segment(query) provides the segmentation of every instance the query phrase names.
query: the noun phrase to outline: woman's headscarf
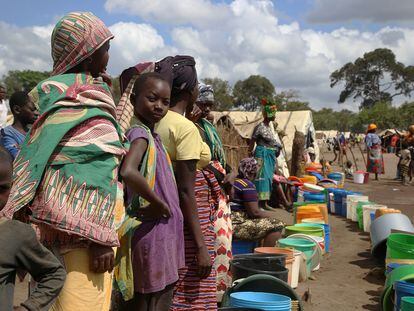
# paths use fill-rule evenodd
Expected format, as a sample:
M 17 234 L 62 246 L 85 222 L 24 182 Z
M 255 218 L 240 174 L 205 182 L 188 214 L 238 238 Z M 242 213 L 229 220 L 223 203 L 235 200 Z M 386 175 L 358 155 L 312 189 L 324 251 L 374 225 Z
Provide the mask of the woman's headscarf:
M 277 104 L 272 101 L 265 98 L 264 97 L 261 101 L 262 109 L 263 113 L 269 118 L 275 117 L 277 110 Z
M 238 169 L 238 173 L 240 178 L 244 178 L 249 179 L 252 177 L 256 176 L 258 168 L 258 166 L 257 161 L 253 158 L 245 158 L 240 161 Z
M 113 35 L 101 20 L 90 12 L 72 12 L 61 18 L 56 25 L 53 31 L 51 39 L 52 57 L 54 62 L 52 75 L 56 75 L 61 74 L 74 67 L 90 56 L 95 52 L 106 42 L 113 38 Z
M 214 91 L 212 86 L 211 85 L 207 85 L 203 83 L 200 83 L 199 86 L 199 94 L 197 100 L 195 101 L 201 103 L 206 102 L 214 102 Z
M 195 67 L 196 63 L 193 57 L 189 56 L 182 56 L 178 55 L 173 57 L 171 56 L 165 58 L 158 62 L 154 63 L 152 62 L 140 63 L 123 71 L 120 77 L 120 87 L 122 96 L 117 107 L 117 118 L 123 130 L 129 129 L 130 122 L 133 115 L 133 107 L 130 101 L 130 93 L 132 92 L 133 86 L 139 74 L 141 74 L 154 71 L 160 73 L 170 84 L 173 95 L 185 90 L 191 92 L 196 87 L 198 82 L 196 69 Z

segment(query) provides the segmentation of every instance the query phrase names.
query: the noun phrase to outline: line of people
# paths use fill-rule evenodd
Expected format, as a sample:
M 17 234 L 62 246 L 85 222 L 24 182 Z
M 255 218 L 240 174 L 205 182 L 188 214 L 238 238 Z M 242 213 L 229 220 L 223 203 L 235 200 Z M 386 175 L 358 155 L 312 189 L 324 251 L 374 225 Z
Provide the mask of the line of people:
M 0 247 L 7 246 L 8 256 L 0 256 L 0 310 L 12 309 L 15 272 L 21 268 L 33 276 L 31 296 L 19 307 L 34 310 L 215 310 L 223 293 L 232 284 L 229 266 L 233 233 L 232 220 L 238 219 L 236 227 L 248 220 L 240 221 L 247 202 L 247 218 L 268 218 L 255 224 L 257 235 L 245 237 L 251 239 L 267 238 L 270 246 L 279 237 L 283 226 L 274 213 L 259 211 L 257 193 L 249 180 L 255 180 L 258 172 L 254 159 L 245 159 L 234 173 L 227 164 L 222 143 L 214 127 L 207 119 L 214 102 L 214 92 L 211 87 L 198 83 L 195 60 L 190 56 L 167 57 L 157 62 L 140 63 L 123 71 L 120 78 L 122 96 L 119 104 L 114 102 L 111 91 L 111 81 L 106 71 L 112 34 L 102 21 L 90 12 L 72 12 L 60 19 L 53 30 L 51 42 L 53 69 L 51 77 L 41 82 L 28 94 L 21 92 L 15 94 L 9 99 L 15 122 L 2 130 L 2 143 L 15 158 L 12 173 L 11 158 L 5 150 L 0 151 Z M 230 211 L 229 199 L 238 205 L 236 218 Z

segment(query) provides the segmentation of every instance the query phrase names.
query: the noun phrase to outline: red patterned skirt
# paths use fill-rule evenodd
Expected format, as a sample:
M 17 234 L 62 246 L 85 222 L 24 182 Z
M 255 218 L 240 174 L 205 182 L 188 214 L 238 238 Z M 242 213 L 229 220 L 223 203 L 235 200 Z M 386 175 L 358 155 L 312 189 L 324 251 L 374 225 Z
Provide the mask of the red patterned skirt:
M 200 279 L 197 274 L 197 264 L 196 260 L 197 248 L 189 230 L 185 227 L 184 231 L 185 245 L 185 267 L 179 270 L 179 280 L 176 285 L 174 292 L 173 304 L 170 310 L 176 311 L 185 310 L 203 311 L 206 310 L 217 310 L 216 285 L 216 272 L 213 268 L 210 275 L 205 279 Z M 204 235 L 206 245 L 211 256 L 211 261 L 214 262 L 214 246 L 215 240 L 214 223 L 218 200 L 217 194 L 220 189 L 217 181 L 212 173 L 208 171 L 201 171 L 197 170 L 195 188 L 196 198 L 199 218 L 202 231 Z

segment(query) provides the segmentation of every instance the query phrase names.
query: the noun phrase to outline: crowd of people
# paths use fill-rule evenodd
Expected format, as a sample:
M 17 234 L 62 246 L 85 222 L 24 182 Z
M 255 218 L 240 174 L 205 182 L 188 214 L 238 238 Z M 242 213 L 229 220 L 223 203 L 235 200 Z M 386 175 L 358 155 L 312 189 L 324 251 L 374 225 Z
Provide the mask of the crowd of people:
M 195 59 L 190 56 L 169 56 L 157 62 L 140 63 L 124 70 L 120 76 L 121 100 L 117 103 L 113 102 L 111 78 L 106 74 L 112 33 L 97 16 L 87 12 L 72 12 L 60 19 L 53 30 L 51 44 L 53 63 L 52 75 L 29 92 L 18 91 L 8 99 L 14 122 L 1 130 L 0 168 L 0 245 L 2 252 L 0 259 L 0 310 L 12 310 L 15 276 L 22 280 L 27 272 L 32 276 L 30 296 L 15 310 L 216 310 L 222 295 L 231 284 L 230 264 L 232 239 L 262 241 L 267 246 L 274 246 L 284 227 L 275 210 L 266 211 L 277 173 L 277 157 L 281 148 L 271 127 L 276 111 L 275 104 L 263 102 L 264 121 L 255 130 L 252 138 L 251 157 L 242 160 L 238 168 L 233 169 L 227 164 L 222 141 L 208 117 L 214 104 L 214 91 L 212 87 L 198 82 Z M 4 88 L 0 93 L 4 99 Z

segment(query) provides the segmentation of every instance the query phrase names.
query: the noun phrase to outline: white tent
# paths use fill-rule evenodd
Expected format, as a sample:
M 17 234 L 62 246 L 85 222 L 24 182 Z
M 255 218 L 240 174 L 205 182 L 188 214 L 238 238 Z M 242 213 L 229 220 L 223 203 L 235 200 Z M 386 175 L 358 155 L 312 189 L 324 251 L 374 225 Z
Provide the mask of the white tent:
M 275 125 L 277 126 L 276 130 L 277 134 L 282 132 L 286 135 L 280 140 L 279 135 L 276 135 L 279 141 L 283 146 L 283 153 L 278 158 L 278 163 L 282 169 L 284 175 L 288 176 L 289 172 L 288 169 L 287 162 L 291 160 L 292 154 L 292 148 L 295 131 L 297 130 L 305 135 L 307 144 L 305 148 L 309 147 L 309 144 L 313 142 L 314 148 L 316 153 L 317 161 L 319 158 L 319 148 L 316 142 L 316 135 L 313 123 L 312 112 L 310 111 L 295 111 L 291 112 L 287 111 L 281 111 L 276 113 Z M 250 139 L 256 125 L 263 121 L 262 112 L 229 111 L 225 112 L 213 112 L 214 120 L 214 124 L 224 117 L 229 118 L 239 134 L 241 136 L 246 139 Z

